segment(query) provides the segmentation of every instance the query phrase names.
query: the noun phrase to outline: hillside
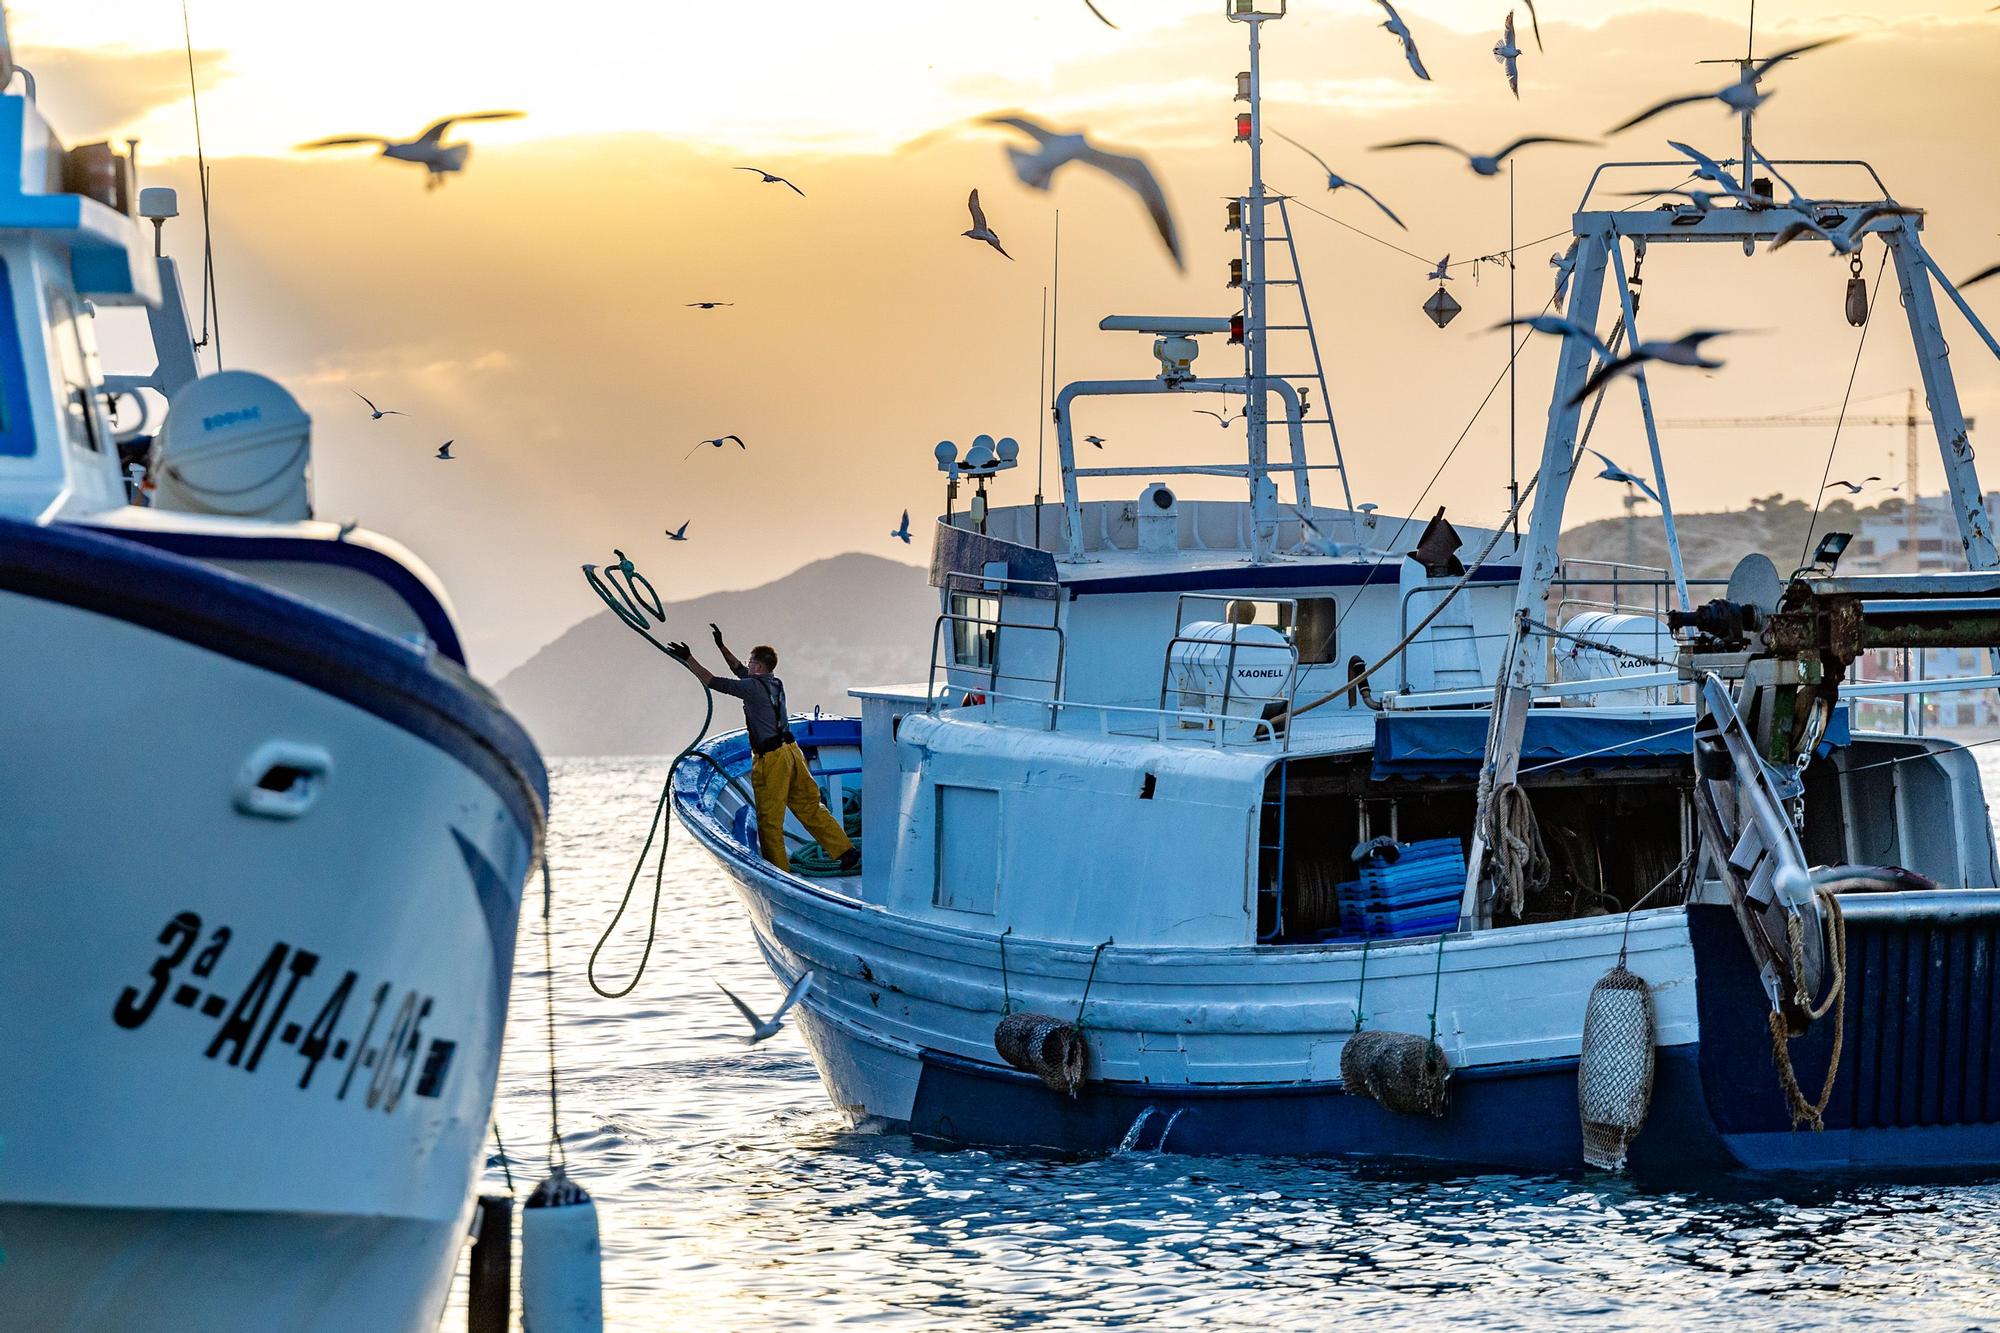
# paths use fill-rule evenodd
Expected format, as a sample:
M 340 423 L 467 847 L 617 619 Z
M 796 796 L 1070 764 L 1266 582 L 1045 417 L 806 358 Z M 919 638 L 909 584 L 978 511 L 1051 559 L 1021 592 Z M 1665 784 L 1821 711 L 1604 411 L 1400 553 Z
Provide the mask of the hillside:
M 1766 554 L 1784 575 L 1801 564 L 1809 529 L 1821 536 L 1830 531 L 1854 531 L 1859 517 L 1903 513 L 1900 498 L 1859 510 L 1846 499 L 1828 500 L 1814 527 L 1810 503 L 1775 495 L 1752 500 L 1746 511 L 1676 514 L 1676 524 L 1689 579 L 1727 579 L 1740 558 L 1754 550 Z M 1649 504 L 1641 508 L 1629 534 L 1624 517 L 1597 520 L 1563 532 L 1562 553 L 1565 558 L 1627 562 L 1663 568 L 1667 562 L 1664 535 L 1657 508 Z M 1696 602 L 1719 594 L 1719 590 L 1697 591 Z
M 761 641 L 777 647 L 789 702 L 795 710 L 855 711 L 844 692 L 851 686 L 921 680 L 927 671 L 936 600 L 920 568 L 869 555 L 851 553 L 819 561 L 760 588 L 718 593 L 669 606 L 667 623 L 655 636 L 689 641 L 712 670 L 722 666 L 710 640 L 708 623 L 720 623 L 739 656 Z M 498 682 L 496 690 L 549 755 L 616 755 L 669 753 L 684 743 L 699 715 L 695 687 L 677 667 L 642 642 L 607 610 L 581 621 Z M 739 705 L 718 698 L 718 727 L 741 726 Z

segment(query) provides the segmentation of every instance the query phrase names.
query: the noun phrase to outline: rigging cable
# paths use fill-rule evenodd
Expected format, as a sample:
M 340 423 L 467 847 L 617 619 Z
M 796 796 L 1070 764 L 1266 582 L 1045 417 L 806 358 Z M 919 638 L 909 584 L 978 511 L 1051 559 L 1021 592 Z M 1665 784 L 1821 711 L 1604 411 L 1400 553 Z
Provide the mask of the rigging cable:
M 1822 485 L 1815 497 L 1812 516 L 1800 555 L 1800 567 L 1804 566 L 1809 559 L 1818 519 L 1829 483 L 1831 468 L 1848 409 L 1876 303 L 1880 295 L 1889 249 L 1886 242 L 1883 246 L 1874 289 L 1871 293 L 1867 312 L 1862 325 L 1849 375 L 1822 474 Z M 1906 502 L 1914 506 L 1917 496 L 1911 495 Z
M 203 234 L 202 323 L 200 336 L 195 343 L 196 348 L 208 346 L 210 338 L 210 311 L 214 310 L 214 352 L 217 371 L 222 368 L 219 303 L 215 274 L 210 213 L 210 184 L 199 111 L 199 102 L 187 1 L 181 0 L 186 58 L 197 153 L 197 167 L 200 192 Z

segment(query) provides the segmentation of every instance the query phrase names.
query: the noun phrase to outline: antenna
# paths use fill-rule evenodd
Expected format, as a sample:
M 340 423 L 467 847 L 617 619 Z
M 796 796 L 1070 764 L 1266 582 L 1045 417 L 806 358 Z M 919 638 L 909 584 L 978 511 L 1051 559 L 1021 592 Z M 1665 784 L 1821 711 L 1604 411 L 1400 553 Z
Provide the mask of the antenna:
M 1042 405 L 1047 400 L 1049 287 L 1045 286 L 1042 292 L 1041 341 L 1038 350 L 1038 372 L 1040 376 L 1035 413 L 1037 422 L 1037 488 L 1034 501 L 1034 532 L 1035 546 L 1039 549 L 1041 541 L 1041 517 L 1043 502 L 1045 416 Z
M 187 0 L 181 0 L 188 77 L 197 149 L 197 167 L 200 190 L 203 231 L 203 286 L 202 331 L 194 345 L 198 348 L 208 345 L 210 311 L 214 311 L 214 346 L 217 370 L 222 368 L 219 307 L 213 259 L 212 231 L 210 221 L 210 179 L 205 160 Z
M 1509 356 L 1507 367 L 1509 398 L 1508 434 L 1509 450 L 1509 477 L 1508 490 L 1513 529 L 1517 548 L 1519 543 L 1519 495 L 1517 438 L 1518 420 L 1516 375 L 1519 358 L 1511 335 L 1508 340 Z M 1509 206 L 1508 264 L 1509 274 L 1509 311 L 1510 329 L 1518 313 L 1516 305 L 1516 284 L 1519 258 L 1516 253 L 1516 201 L 1515 160 L 1511 155 L 1508 160 Z
M 1060 382 L 1058 367 L 1060 292 L 1060 208 L 1054 210 L 1053 293 L 1049 334 L 1049 362 L 1050 386 L 1059 390 Z M 1049 414 L 1053 417 L 1054 409 L 1053 399 L 1048 399 Z

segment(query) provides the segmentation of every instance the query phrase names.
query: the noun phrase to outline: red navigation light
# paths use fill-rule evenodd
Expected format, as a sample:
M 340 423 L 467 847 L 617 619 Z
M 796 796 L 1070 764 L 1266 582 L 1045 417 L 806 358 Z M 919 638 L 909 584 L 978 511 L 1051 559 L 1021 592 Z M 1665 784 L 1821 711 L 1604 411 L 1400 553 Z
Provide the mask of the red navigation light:
M 1241 345 L 1245 338 L 1245 319 L 1241 313 L 1230 317 L 1229 325 L 1230 329 L 1228 340 L 1228 345 Z
M 1236 142 L 1246 142 L 1251 138 L 1252 128 L 1252 116 L 1246 112 L 1237 114 L 1236 121 Z

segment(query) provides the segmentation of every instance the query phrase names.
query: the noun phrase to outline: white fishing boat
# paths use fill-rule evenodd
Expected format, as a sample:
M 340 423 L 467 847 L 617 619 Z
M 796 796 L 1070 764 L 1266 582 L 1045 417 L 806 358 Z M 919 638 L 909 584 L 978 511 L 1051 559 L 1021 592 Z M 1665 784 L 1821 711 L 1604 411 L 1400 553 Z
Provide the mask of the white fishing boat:
M 1855 730 L 1847 700 L 1915 688 L 1900 681 L 1854 686 L 1853 662 L 1878 647 L 2000 644 L 2000 580 L 1934 294 L 1956 295 L 1922 248 L 1920 217 L 1860 218 L 1856 233 L 1887 248 L 1931 403 L 1971 572 L 1841 577 L 1831 551 L 1787 577 L 1760 556 L 1700 598 L 1681 569 L 1650 400 L 1639 394 L 1673 567 L 1615 572 L 1561 561 L 1557 543 L 1600 354 L 1585 336 L 1565 339 L 1526 534 L 1396 519 L 1354 501 L 1315 341 L 1294 337 L 1310 374 L 1273 372 L 1286 325 L 1312 328 L 1285 207 L 1261 182 L 1260 31 L 1283 8 L 1230 0 L 1251 44 L 1242 90 L 1250 186 L 1229 210 L 1242 235 L 1243 311 L 1233 319 L 1112 317 L 1104 329 L 1153 337 L 1157 375 L 1065 385 L 1053 402 L 1062 471 L 1061 510 L 984 503 L 1015 455 L 1006 441 L 940 448 L 940 465 L 980 495 L 937 525 L 931 570 L 940 600 L 929 681 L 853 691 L 861 716 L 793 724 L 836 809 L 858 791 L 864 866 L 858 878 L 807 878 L 764 862 L 740 780 L 751 756 L 740 733 L 714 740 L 673 775 L 675 811 L 729 874 L 778 981 L 815 975 L 797 1018 L 833 1102 L 855 1121 L 949 1141 L 1087 1151 L 1332 1154 L 1518 1168 L 1992 1169 L 2000 1166 L 2000 1054 L 1994 1043 L 2000 871 L 1973 756 L 1938 738 Z M 1566 314 L 1613 346 L 1640 341 L 1633 290 L 1647 245 L 1758 246 L 1802 220 L 1830 230 L 1889 194 L 1869 169 L 1865 196 L 1765 206 L 1608 205 L 1605 180 L 1656 185 L 1659 162 L 1601 167 L 1576 211 Z M 1242 401 L 1246 456 L 1214 465 L 1079 467 L 1072 441 L 1099 400 L 1133 396 L 1182 413 L 1206 394 Z M 1172 487 L 1187 473 L 1239 480 L 1241 500 L 1182 499 Z M 1208 375 L 1192 363 L 1225 335 L 1245 348 L 1242 374 Z M 1815 188 L 1838 164 L 1779 164 Z M 1921 683 L 1926 691 L 1993 688 L 1986 677 Z M 1743 177 L 1772 167 L 1745 142 Z
M 541 842 L 548 794 L 541 760 L 525 734 L 470 673 L 441 588 L 417 558 L 386 537 L 311 517 L 309 419 L 282 386 L 244 370 L 200 374 L 174 261 L 158 254 L 156 232 L 176 210 L 172 190 L 138 190 L 132 161 L 106 143 L 64 148 L 36 105 L 33 79 L 8 61 L 0 18 L 0 711 L 0 1059 L 0 1324 L 19 1329 L 434 1328 L 465 1237 L 490 1122 L 523 883 Z M 97 309 L 145 307 L 159 364 L 145 375 L 103 375 L 95 350 Z M 145 394 L 167 405 L 156 436 L 145 431 Z

